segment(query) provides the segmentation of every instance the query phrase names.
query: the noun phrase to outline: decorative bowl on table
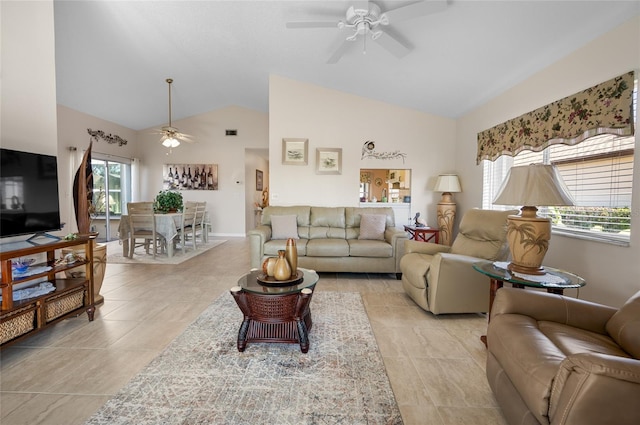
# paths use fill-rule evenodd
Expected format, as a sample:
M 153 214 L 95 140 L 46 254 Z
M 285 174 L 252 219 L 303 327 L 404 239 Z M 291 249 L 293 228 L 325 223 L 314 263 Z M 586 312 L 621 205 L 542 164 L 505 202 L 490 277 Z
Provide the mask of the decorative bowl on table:
M 35 260 L 36 259 L 17 259 L 12 262 L 12 268 L 14 272 L 18 273 L 22 273 L 26 272 L 29 267 Z
M 277 280 L 275 277 L 266 275 L 265 273 L 262 273 L 257 276 L 257 281 L 261 284 L 265 286 L 274 286 L 279 287 L 290 286 L 294 286 L 300 284 L 304 279 L 304 275 L 302 271 L 298 269 L 296 272 L 296 274 L 291 276 L 290 279 L 284 280 Z

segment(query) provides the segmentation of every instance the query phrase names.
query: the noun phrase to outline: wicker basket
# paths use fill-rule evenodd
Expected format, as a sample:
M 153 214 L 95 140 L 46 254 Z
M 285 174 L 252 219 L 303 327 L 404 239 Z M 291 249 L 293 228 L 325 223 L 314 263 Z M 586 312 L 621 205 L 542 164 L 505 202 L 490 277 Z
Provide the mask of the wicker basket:
M 80 288 L 73 292 L 64 294 L 48 299 L 45 305 L 45 319 L 47 323 L 67 313 L 77 309 L 84 305 L 84 288 Z
M 35 328 L 35 304 L 32 304 L 11 312 L 1 317 L 0 330 L 0 344 L 4 344 L 4 343 L 27 333 Z

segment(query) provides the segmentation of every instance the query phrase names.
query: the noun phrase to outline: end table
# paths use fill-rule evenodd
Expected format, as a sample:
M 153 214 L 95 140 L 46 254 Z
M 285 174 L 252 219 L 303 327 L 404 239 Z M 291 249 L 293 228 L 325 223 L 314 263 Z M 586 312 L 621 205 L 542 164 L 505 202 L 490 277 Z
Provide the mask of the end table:
M 435 229 L 430 227 L 420 227 L 404 225 L 404 230 L 409 233 L 409 239 L 418 241 L 427 242 L 434 240 L 434 243 L 439 244 L 439 229 Z
M 474 269 L 490 278 L 490 292 L 489 319 L 490 321 L 491 311 L 497 290 L 503 287 L 504 282 L 508 282 L 515 288 L 523 289 L 527 287 L 544 288 L 547 292 L 556 294 L 563 295 L 564 289 L 576 289 L 586 285 L 585 280 L 577 275 L 561 270 L 545 266 L 544 265 L 545 275 L 525 275 L 513 272 L 504 267 L 499 267 L 500 264 L 492 261 L 481 261 L 473 264 Z M 486 346 L 486 336 L 482 335 L 481 339 Z

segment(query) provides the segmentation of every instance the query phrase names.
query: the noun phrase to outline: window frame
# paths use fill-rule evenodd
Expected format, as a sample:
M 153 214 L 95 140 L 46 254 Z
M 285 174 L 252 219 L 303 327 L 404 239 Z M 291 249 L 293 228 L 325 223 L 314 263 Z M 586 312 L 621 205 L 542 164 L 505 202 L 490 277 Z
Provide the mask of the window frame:
M 613 175 L 616 170 L 616 161 L 631 163 L 631 167 L 626 180 L 630 186 L 628 195 L 622 197 L 629 201 L 625 206 L 620 205 L 605 207 L 622 209 L 627 208 L 631 211 L 631 203 L 633 188 L 633 174 L 635 143 L 635 136 L 620 137 L 611 135 L 599 135 L 584 141 L 587 152 L 580 153 L 578 149 L 572 158 L 561 158 L 562 154 L 558 150 L 570 150 L 576 146 L 556 145 L 550 145 L 541 152 L 523 151 L 514 157 L 504 155 L 493 161 L 483 160 L 483 191 L 482 204 L 484 209 L 505 210 L 510 206 L 494 205 L 493 200 L 510 167 L 533 162 L 566 166 L 573 163 L 577 167 L 596 158 L 610 160 L 609 173 Z M 558 225 L 552 222 L 552 233 L 575 238 L 608 243 L 623 246 L 629 246 L 631 233 L 631 214 L 629 214 L 628 223 L 629 229 L 615 233 L 606 230 L 607 225 L 612 228 L 616 223 L 605 222 L 604 230 L 583 230 L 577 227 L 570 227 Z M 555 208 L 563 209 L 567 207 L 539 207 L 539 216 L 553 216 Z M 589 152 L 589 148 L 596 150 L 610 149 L 610 145 L 619 145 L 618 149 L 612 152 L 593 154 Z M 578 207 L 592 208 L 596 211 L 604 206 L 590 206 L 577 203 Z M 619 181 L 612 177 L 606 189 L 617 188 L 613 182 Z M 593 227 L 598 224 L 599 220 L 595 218 L 585 221 Z M 584 195 L 584 191 L 575 191 L 579 199 Z M 586 179 L 581 177 L 585 174 L 580 174 L 579 184 L 583 184 Z M 583 170 L 592 171 L 592 167 L 586 166 Z M 582 216 L 575 216 L 580 220 Z M 627 225 L 626 221 L 622 224 Z

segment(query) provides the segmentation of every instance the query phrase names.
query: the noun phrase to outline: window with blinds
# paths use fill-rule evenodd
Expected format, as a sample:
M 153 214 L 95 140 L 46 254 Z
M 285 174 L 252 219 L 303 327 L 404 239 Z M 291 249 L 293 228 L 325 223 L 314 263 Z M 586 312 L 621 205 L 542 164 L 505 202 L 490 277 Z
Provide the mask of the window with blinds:
M 539 207 L 538 215 L 551 217 L 553 225 L 553 232 L 574 236 L 620 244 L 628 245 L 631 228 L 631 201 L 632 197 L 635 136 L 623 137 L 608 135 L 598 135 L 573 146 L 561 145 L 552 145 L 540 152 L 523 151 L 514 157 L 503 155 L 493 162 L 487 160 L 483 160 L 483 209 L 509 209 L 513 207 L 493 205 L 492 201 L 497 193 L 510 167 L 537 163 L 554 164 L 558 169 L 575 200 L 575 205 L 570 207 Z M 637 110 L 637 81 L 634 93 L 634 117 Z

